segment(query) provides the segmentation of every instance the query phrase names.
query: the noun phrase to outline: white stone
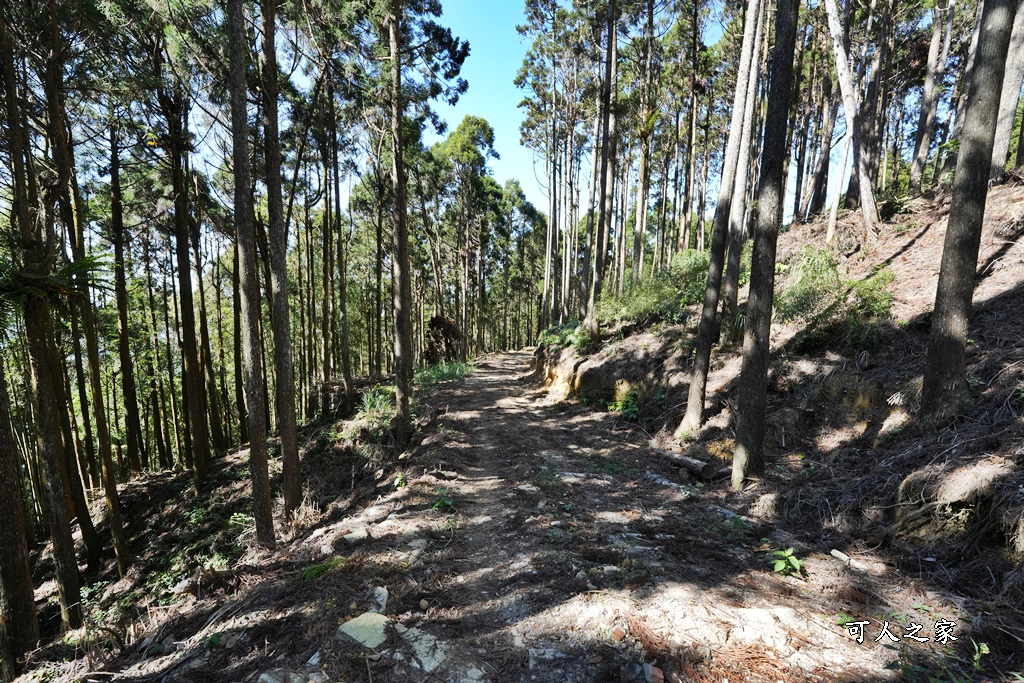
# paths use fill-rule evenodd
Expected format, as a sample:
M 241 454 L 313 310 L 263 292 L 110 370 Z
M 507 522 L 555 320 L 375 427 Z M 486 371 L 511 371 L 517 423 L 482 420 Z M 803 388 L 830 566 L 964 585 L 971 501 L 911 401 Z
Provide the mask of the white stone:
M 340 638 L 344 636 L 369 649 L 377 648 L 387 640 L 387 626 L 391 623 L 388 618 L 380 614 L 372 612 L 367 612 L 347 622 L 339 627 L 336 635 Z
M 440 666 L 447 658 L 447 647 L 435 637 L 417 628 L 407 628 L 400 624 L 395 624 L 395 630 L 413 649 L 415 660 L 419 667 L 428 673 L 432 672 Z

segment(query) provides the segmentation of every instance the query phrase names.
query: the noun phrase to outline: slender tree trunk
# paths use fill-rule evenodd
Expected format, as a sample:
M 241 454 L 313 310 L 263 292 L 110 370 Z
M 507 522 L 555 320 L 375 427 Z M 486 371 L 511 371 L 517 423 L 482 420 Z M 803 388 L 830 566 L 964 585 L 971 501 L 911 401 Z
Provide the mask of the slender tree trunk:
M 833 137 L 835 124 L 839 114 L 840 99 L 837 86 L 832 92 L 831 103 L 822 133 L 817 167 L 814 174 L 813 190 L 807 212 L 808 218 L 819 214 L 824 210 L 827 198 L 828 180 Z
M 1020 96 L 1022 83 L 1024 79 L 1024 2 L 1016 8 L 1002 88 L 994 142 L 992 166 L 990 180 L 997 180 L 1004 172 L 1008 161 L 1014 121 Z
M 125 237 L 120 183 L 118 134 L 116 124 L 111 126 L 110 133 L 111 218 L 111 233 L 115 254 L 114 272 L 115 278 L 115 289 L 118 317 L 118 347 L 120 363 L 122 371 L 122 388 L 127 428 L 128 461 L 131 471 L 138 472 L 141 468 L 139 454 L 143 436 L 140 424 L 134 367 L 130 346 L 129 333 L 127 286 L 125 272 Z
M 737 415 L 737 446 L 733 457 L 732 488 L 741 491 L 746 474 L 761 474 L 764 468 L 763 445 L 766 423 L 766 385 L 770 346 L 770 328 L 774 289 L 777 238 L 783 215 L 783 201 L 785 193 L 786 131 L 793 76 L 793 61 L 799 0 L 779 0 L 776 15 L 775 47 L 773 51 L 767 114 L 765 124 L 762 174 L 758 189 L 757 219 L 751 268 L 750 294 L 748 299 Z
M 915 150 L 911 167 L 908 191 L 914 195 L 921 194 L 922 178 L 932 141 L 939 95 L 937 85 L 941 83 L 945 68 L 949 45 L 949 31 L 954 13 L 954 1 L 947 0 L 947 8 L 940 3 L 934 7 L 926 73 L 921 98 L 918 126 L 915 138 Z M 944 12 L 947 16 L 947 41 L 942 46 L 943 18 Z
M 84 368 L 81 336 L 79 327 L 77 305 L 72 303 L 70 312 L 71 322 L 71 330 L 76 379 L 76 384 L 85 436 L 85 444 L 86 456 L 91 482 L 91 488 L 98 488 L 102 485 L 98 466 L 86 387 L 87 379 Z
M 407 191 L 406 170 L 404 166 L 402 121 L 405 109 L 402 92 L 401 46 L 399 40 L 402 5 L 401 0 L 393 0 L 387 21 L 391 66 L 391 112 L 392 171 L 394 251 L 392 256 L 394 289 L 395 329 L 394 358 L 398 414 L 396 418 L 396 439 L 401 446 L 406 445 L 411 434 L 410 391 L 413 362 L 411 319 L 412 302 L 409 263 L 409 240 L 407 218 Z
M 723 345 L 732 345 L 736 342 L 738 305 L 739 279 L 745 234 L 748 186 L 753 186 L 756 181 L 750 163 L 760 70 L 752 67 L 749 71 L 746 87 L 747 91 L 745 103 L 735 185 L 732 195 L 729 217 L 729 239 L 724 281 L 722 285 L 722 313 L 719 321 L 720 341 Z M 760 54 L 764 31 L 765 15 L 762 7 L 757 16 L 754 44 L 754 54 Z
M 206 464 L 210 454 L 207 426 L 206 396 L 196 339 L 196 325 L 189 253 L 191 239 L 188 209 L 188 191 L 184 167 L 184 131 L 181 124 L 182 116 L 180 111 L 169 119 L 170 150 L 174 201 L 174 231 L 178 281 L 182 342 L 184 401 L 188 414 L 188 425 L 194 485 L 198 491 L 205 481 Z
M 288 293 L 287 262 L 288 231 L 284 223 L 281 175 L 281 154 L 278 125 L 278 71 L 275 41 L 277 0 L 262 0 L 263 72 L 264 134 L 270 251 L 271 291 L 276 378 L 276 408 L 281 445 L 284 488 L 284 507 L 287 516 L 297 509 L 301 501 L 301 482 L 297 441 L 294 373 Z
M 154 437 L 157 444 L 158 460 L 161 469 L 170 469 L 172 465 L 170 446 L 164 436 L 162 414 L 167 415 L 166 406 L 163 402 L 164 392 L 163 383 L 160 373 L 160 353 L 157 335 L 157 324 L 152 279 L 152 268 L 146 268 L 146 282 L 147 298 L 149 306 L 149 326 L 150 340 L 153 353 L 150 382 L 150 391 L 154 415 L 153 423 L 154 429 Z M 150 246 L 148 236 L 143 240 L 143 259 L 147 264 L 151 263 L 149 251 Z
M 756 29 L 762 6 L 760 0 L 749 0 L 745 16 L 742 48 L 729 133 L 723 165 L 719 197 L 716 207 L 708 275 L 703 307 L 699 324 L 686 412 L 675 432 L 676 437 L 696 431 L 702 423 L 711 348 L 717 335 L 716 320 L 728 232 L 728 225 L 742 136 L 743 120 L 746 111 L 747 85 L 754 54 Z
M 211 436 L 214 448 L 218 452 L 226 451 L 229 445 L 223 429 L 221 408 L 213 363 L 203 276 L 203 266 L 199 235 L 199 221 L 191 234 L 196 277 L 198 284 L 197 290 L 199 295 L 199 323 L 200 363 L 209 400 Z
M 239 249 L 236 241 L 233 250 L 233 262 L 232 279 L 233 303 L 232 308 L 233 316 L 233 331 L 234 385 L 235 401 L 238 413 L 239 435 L 240 443 L 249 443 L 248 414 L 246 404 L 243 373 L 242 335 L 241 326 L 241 289 L 240 278 Z
M 615 114 L 614 110 L 617 106 L 616 80 L 617 70 L 617 0 L 610 0 L 607 25 L 607 43 L 605 55 L 605 74 L 601 88 L 602 143 L 601 150 L 601 170 L 600 179 L 602 204 L 598 219 L 593 279 L 590 288 L 584 325 L 590 337 L 591 344 L 595 346 L 600 342 L 600 330 L 597 310 L 607 257 L 614 199 L 614 182 L 615 168 L 614 164 L 616 137 Z
M 985 0 L 976 59 L 967 94 L 964 129 L 954 182 L 926 363 L 922 396 L 922 420 L 927 426 L 938 427 L 959 413 L 966 396 L 966 346 L 979 247 L 987 196 L 987 186 L 991 165 L 1005 66 L 1017 0 Z
M 0 507 L 0 570 L 0 680 L 13 680 L 20 672 L 19 660 L 29 651 L 34 649 L 39 638 L 39 627 L 34 597 L 27 542 L 27 522 L 17 459 L 18 452 L 12 428 L 9 399 L 3 359 L 0 354 L 0 500 L 5 501 Z
M 267 459 L 267 430 L 262 386 L 263 352 L 259 329 L 258 283 L 255 234 L 253 226 L 247 105 L 245 20 L 242 0 L 228 0 L 227 11 L 229 27 L 231 118 L 234 176 L 234 213 L 239 254 L 239 276 L 241 287 L 242 344 L 244 353 L 245 391 L 248 408 L 248 424 L 250 439 L 250 466 L 253 489 L 253 508 L 257 542 L 264 547 L 273 547 L 275 542 Z
M 835 0 L 825 0 L 827 14 L 846 119 L 846 124 L 851 136 L 859 188 L 860 204 L 867 234 L 873 237 L 878 223 L 878 216 L 873 187 L 865 155 L 860 151 L 861 143 L 857 112 L 857 99 L 842 37 L 843 33 Z

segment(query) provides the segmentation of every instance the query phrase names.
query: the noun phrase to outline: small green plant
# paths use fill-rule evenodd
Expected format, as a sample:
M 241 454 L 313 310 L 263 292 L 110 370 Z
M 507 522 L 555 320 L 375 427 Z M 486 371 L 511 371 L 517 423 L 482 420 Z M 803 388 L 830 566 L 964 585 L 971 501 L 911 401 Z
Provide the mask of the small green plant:
M 343 567 L 347 564 L 347 559 L 342 557 L 334 557 L 322 563 L 311 565 L 303 570 L 301 575 L 303 580 L 308 581 L 317 579 L 330 572 Z
M 457 518 L 451 517 L 446 520 L 444 524 L 441 528 L 442 531 L 454 534 L 454 533 L 458 528 L 459 524 Z
M 437 487 L 433 490 L 437 497 L 432 506 L 432 510 L 437 511 L 451 510 L 454 509 L 454 504 L 452 500 L 448 495 L 447 489 L 443 487 Z
M 641 416 L 641 410 L 639 400 L 639 392 L 635 389 L 629 391 L 622 400 L 609 403 L 608 407 L 610 411 L 619 412 L 626 420 L 635 421 Z
M 785 550 L 774 550 L 772 553 L 773 571 L 783 576 L 800 575 L 806 574 L 802 561 L 796 556 L 794 547 L 790 547 Z
M 360 404 L 360 411 L 361 416 L 366 417 L 385 416 L 394 414 L 396 410 L 394 387 L 386 385 L 378 384 L 367 389 L 362 396 Z
M 397 489 L 405 488 L 408 483 L 404 473 L 399 472 L 396 477 L 394 481 L 394 487 Z
M 855 617 L 844 612 L 840 612 L 837 616 L 836 623 L 840 626 L 845 628 L 849 622 L 856 621 L 856 617 Z

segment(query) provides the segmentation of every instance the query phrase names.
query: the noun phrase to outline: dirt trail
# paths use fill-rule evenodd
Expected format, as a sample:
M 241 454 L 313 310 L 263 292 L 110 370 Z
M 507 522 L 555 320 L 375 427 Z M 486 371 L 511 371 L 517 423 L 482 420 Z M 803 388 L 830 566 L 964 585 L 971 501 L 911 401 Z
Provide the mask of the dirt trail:
M 680 474 L 652 454 L 646 435 L 608 413 L 552 400 L 528 373 L 530 354 L 520 352 L 488 357 L 461 384 L 435 391 L 427 400 L 439 409 L 437 429 L 409 457 L 412 468 L 425 472 L 338 529 L 361 553 L 409 552 L 408 537 L 432 537 L 421 554 L 411 545 L 415 558 L 403 579 L 387 587 L 393 600 L 384 613 L 430 637 L 442 660 L 423 663 L 407 641 L 367 664 L 373 680 L 425 680 L 423 669 L 430 669 L 431 680 L 548 681 L 625 681 L 664 680 L 879 681 L 894 678 L 883 666 L 894 658 L 869 629 L 864 644 L 857 644 L 836 621 L 841 614 L 872 621 L 890 618 L 894 631 L 915 619 L 914 605 L 938 612 L 944 606 L 923 588 L 894 582 L 886 566 L 865 553 L 858 554 L 868 571 L 855 571 L 782 530 L 722 508 L 723 491 L 680 483 Z M 772 573 L 771 549 L 795 545 L 810 574 L 806 580 Z
M 886 664 L 919 664 L 950 648 L 933 642 L 874 643 L 884 620 L 897 635 L 918 622 L 927 634 L 939 618 L 968 622 L 963 606 L 900 570 L 875 551 L 847 544 L 836 528 L 788 529 L 779 521 L 772 493 L 727 494 L 724 481 L 694 482 L 649 447 L 650 435 L 613 413 L 558 399 L 529 373 L 531 354 L 517 351 L 483 358 L 466 379 L 436 387 L 419 399 L 436 413 L 418 445 L 399 457 L 397 470 L 381 469 L 361 490 L 364 508 L 338 486 L 324 496 L 335 501 L 294 528 L 275 552 L 252 547 L 222 580 L 200 588 L 198 597 L 162 598 L 147 627 L 135 629 L 125 649 L 93 647 L 88 658 L 62 664 L 62 680 L 100 680 L 81 676 L 104 660 L 102 680 L 200 683 L 324 683 L 344 681 L 568 682 L 885 681 L 899 678 Z M 329 479 L 357 477 L 346 449 L 325 441 L 303 461 Z M 229 492 L 241 505 L 247 489 L 244 451 L 220 460 L 218 500 Z M 791 547 L 804 562 L 806 578 L 773 573 L 772 551 Z M 840 623 L 850 619 L 871 621 L 859 645 Z M 860 569 L 850 568 L 830 555 L 833 548 L 853 556 Z M 971 642 L 958 626 L 959 646 Z

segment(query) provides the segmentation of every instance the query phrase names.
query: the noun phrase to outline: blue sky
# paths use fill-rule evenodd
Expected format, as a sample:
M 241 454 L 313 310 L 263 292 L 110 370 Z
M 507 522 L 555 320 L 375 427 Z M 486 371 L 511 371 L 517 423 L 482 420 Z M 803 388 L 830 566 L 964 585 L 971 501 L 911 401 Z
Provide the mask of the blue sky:
M 490 163 L 495 179 L 502 184 L 511 177 L 519 180 L 528 199 L 542 211 L 546 210 L 546 192 L 538 178 L 544 172 L 542 160 L 533 158 L 535 154 L 519 145 L 519 129 L 523 113 L 517 106 L 525 94 L 514 85 L 515 76 L 523 61 L 528 45 L 515 29 L 523 21 L 524 0 L 444 0 L 444 13 L 440 23 L 452 29 L 454 35 L 470 42 L 471 52 L 462 69 L 462 75 L 469 83 L 468 90 L 454 107 L 441 103 L 434 103 L 438 112 L 452 131 L 466 115 L 478 116 L 487 120 L 495 130 L 495 148 L 501 158 Z M 841 141 L 831 155 L 832 170 L 828 193 L 830 203 L 839 188 L 838 169 L 843 146 Z M 714 42 L 721 37 L 722 27 L 716 15 L 708 23 L 705 41 Z M 786 202 L 786 221 L 791 220 L 792 196 L 795 189 L 795 165 L 792 165 Z M 718 183 L 717 175 L 709 181 L 709 212 L 713 209 Z M 430 145 L 438 139 L 428 131 L 425 141 Z M 851 173 L 848 167 L 843 186 Z
M 521 183 L 527 198 L 542 210 L 547 202 L 535 175 L 543 173 L 543 162 L 539 161 L 535 173 L 533 153 L 519 145 L 519 128 L 522 118 L 521 110 L 517 106 L 525 92 L 515 87 L 514 80 L 528 46 L 515 29 L 523 20 L 524 3 L 520 0 L 483 1 L 479 0 L 445 0 L 441 24 L 452 29 L 454 35 L 470 42 L 471 52 L 462 70 L 462 76 L 469 82 L 469 88 L 454 108 L 439 102 L 435 108 L 453 131 L 467 114 L 487 119 L 495 130 L 495 148 L 501 159 L 491 161 L 495 179 L 502 184 L 510 178 L 517 178 Z M 432 144 L 436 138 L 428 134 L 427 142 Z

